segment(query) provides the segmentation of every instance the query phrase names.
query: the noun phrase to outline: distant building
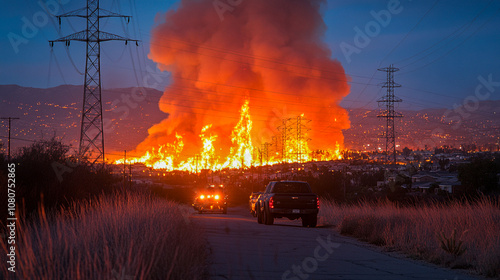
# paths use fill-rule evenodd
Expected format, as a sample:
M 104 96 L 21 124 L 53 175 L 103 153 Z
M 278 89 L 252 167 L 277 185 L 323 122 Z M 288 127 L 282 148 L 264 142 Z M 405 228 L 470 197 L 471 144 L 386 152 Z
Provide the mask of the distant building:
M 435 185 L 435 182 L 417 182 L 412 185 L 412 188 L 416 189 L 421 192 L 424 193 L 430 193 L 430 189 Z
M 456 178 L 452 179 L 443 181 L 439 183 L 439 189 L 442 189 L 440 190 L 445 191 L 451 194 L 459 192 L 462 186 L 460 181 Z
M 451 194 L 459 192 L 461 188 L 461 183 L 458 179 L 458 174 L 445 171 L 422 171 L 412 176 L 412 188 L 417 189 L 425 193 L 428 193 L 428 190 L 433 186 L 438 186 L 438 188 Z

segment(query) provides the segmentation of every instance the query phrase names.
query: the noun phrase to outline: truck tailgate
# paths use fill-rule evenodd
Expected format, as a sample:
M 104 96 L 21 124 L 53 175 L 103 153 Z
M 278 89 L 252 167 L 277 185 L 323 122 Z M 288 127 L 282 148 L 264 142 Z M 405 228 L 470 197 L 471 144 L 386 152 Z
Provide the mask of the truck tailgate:
M 316 194 L 303 194 L 305 193 L 298 194 L 288 193 L 286 194 L 274 194 L 273 199 L 274 205 L 276 208 L 287 209 L 316 209 L 317 207 Z

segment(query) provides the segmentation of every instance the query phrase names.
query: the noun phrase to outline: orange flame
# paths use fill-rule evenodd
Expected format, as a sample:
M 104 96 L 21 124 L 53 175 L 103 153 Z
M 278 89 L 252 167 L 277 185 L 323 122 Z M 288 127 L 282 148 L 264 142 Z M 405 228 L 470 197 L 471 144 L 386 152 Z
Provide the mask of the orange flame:
M 323 41 L 326 26 L 321 16 L 324 0 L 260 0 L 244 1 L 221 21 L 213 9 L 213 1 L 183 0 L 176 9 L 157 16 L 152 32 L 149 58 L 155 62 L 159 70 L 171 72 L 171 79 L 159 102 L 160 111 L 168 113 L 168 117 L 148 130 L 149 136 L 139 144 L 134 152 L 143 156 L 136 160 L 154 168 L 195 172 L 205 169 L 240 168 L 277 163 L 340 159 L 343 142 L 342 131 L 350 127 L 347 111 L 340 106 L 340 101 L 350 92 L 349 79 L 335 55 Z M 281 130 L 276 128 L 284 120 L 288 120 Z M 180 153 L 166 143 L 171 143 L 179 149 Z
M 240 119 L 232 132 L 231 136 L 232 136 L 231 140 L 233 144 L 236 144 L 236 147 L 231 147 L 230 155 L 228 157 L 222 167 L 225 168 L 227 167 L 232 168 L 239 168 L 250 167 L 253 163 L 253 150 L 251 135 L 252 126 L 252 122 L 250 118 L 249 109 L 249 102 L 247 99 L 240 110 Z
M 142 163 L 150 168 L 171 171 L 176 170 L 194 172 L 198 172 L 203 169 L 215 171 L 226 168 L 235 169 L 246 168 L 263 165 L 262 159 L 259 161 L 254 155 L 255 148 L 252 144 L 252 123 L 250 112 L 249 101 L 246 100 L 240 110 L 240 118 L 233 130 L 231 134 L 231 140 L 234 146 L 230 148 L 230 151 L 223 164 L 220 164 L 214 145 L 218 135 L 209 132 L 212 127 L 212 123 L 203 127 L 199 136 L 202 143 L 202 147 L 199 154 L 184 161 L 179 161 L 179 157 L 183 149 L 184 145 L 182 136 L 176 134 L 176 139 L 173 144 L 168 143 L 160 146 L 158 149 L 153 148 L 143 156 L 138 158 L 131 158 L 126 160 L 126 164 Z M 340 145 L 336 142 L 336 148 L 323 151 L 312 152 L 308 144 L 307 133 L 301 133 L 307 128 L 302 128 L 304 118 L 304 114 L 298 116 L 295 125 L 297 126 L 296 135 L 293 135 L 283 140 L 281 160 L 279 158 L 280 152 L 265 161 L 265 165 L 269 165 L 286 162 L 290 163 L 301 162 L 342 159 Z M 123 159 L 115 160 L 115 164 L 123 164 Z

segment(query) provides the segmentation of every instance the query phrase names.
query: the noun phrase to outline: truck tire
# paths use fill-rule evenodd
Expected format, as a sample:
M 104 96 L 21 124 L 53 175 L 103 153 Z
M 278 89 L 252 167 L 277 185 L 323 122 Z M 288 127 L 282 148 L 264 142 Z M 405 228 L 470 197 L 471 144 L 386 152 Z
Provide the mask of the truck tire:
M 263 222 L 262 214 L 260 210 L 260 207 L 256 207 L 256 210 L 257 222 L 260 224 L 264 223 Z
M 317 215 L 315 214 L 310 214 L 312 215 L 302 216 L 302 226 L 305 227 L 312 227 L 310 228 L 316 227 L 317 223 Z
M 273 225 L 274 221 L 274 218 L 271 213 L 270 214 L 268 209 L 265 209 L 264 211 L 263 220 L 264 218 L 264 223 L 267 225 Z
M 302 222 L 302 226 L 305 227 L 307 227 L 309 224 L 309 216 L 302 216 L 301 218 Z
M 310 214 L 309 223 L 309 227 L 313 228 L 316 227 L 317 223 L 317 214 L 312 214 L 311 216 Z

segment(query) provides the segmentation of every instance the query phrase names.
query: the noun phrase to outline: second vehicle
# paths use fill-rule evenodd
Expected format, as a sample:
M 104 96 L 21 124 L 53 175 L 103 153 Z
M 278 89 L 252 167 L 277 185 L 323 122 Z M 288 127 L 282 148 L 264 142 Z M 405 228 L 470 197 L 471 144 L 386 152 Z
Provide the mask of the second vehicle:
M 213 185 L 209 185 L 202 191 L 197 194 L 193 204 L 194 209 L 200 213 L 207 212 L 221 211 L 223 214 L 227 214 L 227 195 L 225 195 L 225 189 L 222 185 L 218 186 Z

